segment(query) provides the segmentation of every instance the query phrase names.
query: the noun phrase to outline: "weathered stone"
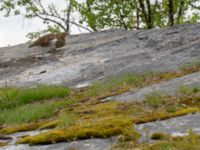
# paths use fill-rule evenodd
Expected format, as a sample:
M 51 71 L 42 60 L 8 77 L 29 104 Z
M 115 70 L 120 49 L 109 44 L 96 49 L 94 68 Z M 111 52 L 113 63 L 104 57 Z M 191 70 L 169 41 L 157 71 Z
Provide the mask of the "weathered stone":
M 69 36 L 66 41 L 66 46 L 54 52 L 47 48 L 28 48 L 29 43 L 22 44 L 17 46 L 0 48 L 0 86 L 4 86 L 5 84 L 19 86 L 28 86 L 40 83 L 45 84 L 59 84 L 71 86 L 81 86 L 90 84 L 93 81 L 103 79 L 111 75 L 117 75 L 126 72 L 142 72 L 152 70 L 164 71 L 169 70 L 176 70 L 181 65 L 188 62 L 200 59 L 200 33 L 200 24 L 194 24 L 192 25 L 181 25 L 163 29 L 156 29 L 138 32 L 136 31 L 111 30 L 89 34 L 86 34 Z M 45 70 L 47 71 L 41 74 Z
M 188 115 L 174 118 L 168 119 L 166 120 L 153 122 L 136 125 L 135 128 L 143 135 L 141 140 L 143 141 L 150 140 L 151 135 L 156 132 L 166 133 L 171 135 L 174 136 L 180 136 L 187 135 L 190 130 L 191 130 L 195 133 L 200 134 L 200 125 L 199 127 L 200 121 L 200 113 L 198 113 L 196 114 Z

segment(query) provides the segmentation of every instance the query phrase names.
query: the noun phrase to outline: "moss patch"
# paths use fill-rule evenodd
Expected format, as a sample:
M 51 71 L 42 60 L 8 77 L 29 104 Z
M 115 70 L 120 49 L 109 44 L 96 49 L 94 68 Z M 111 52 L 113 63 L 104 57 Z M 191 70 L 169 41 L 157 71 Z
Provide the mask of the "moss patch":
M 80 139 L 95 138 L 104 138 L 120 134 L 133 137 L 136 139 L 138 138 L 138 135 L 133 129 L 132 121 L 130 119 L 126 118 L 105 118 L 97 122 L 78 125 L 77 125 L 60 130 L 55 130 L 30 137 L 20 139 L 17 143 L 29 143 L 30 145 L 41 144 L 57 143 L 58 142 L 68 141 Z
M 46 123 L 41 125 L 39 125 L 33 128 L 29 128 L 29 126 L 24 127 L 22 126 L 10 131 L 15 132 L 28 130 L 32 130 L 40 128 L 44 129 L 45 128 L 51 128 L 58 127 L 56 131 L 63 132 L 63 128 L 66 130 L 75 130 L 75 127 L 79 131 L 81 131 L 76 134 L 82 134 L 82 129 L 88 131 L 88 136 L 84 136 L 84 138 L 91 138 L 90 132 L 86 125 L 92 125 L 91 132 L 93 132 L 93 128 L 98 129 L 103 128 L 101 124 L 106 121 L 110 121 L 109 125 L 114 127 L 116 126 L 115 121 L 111 121 L 116 119 L 121 124 L 124 120 L 128 120 L 133 124 L 144 123 L 158 120 L 162 120 L 175 117 L 193 113 L 199 112 L 200 110 L 196 102 L 191 102 L 194 100 L 198 101 L 199 96 L 200 97 L 199 93 L 195 93 L 193 96 L 193 100 L 186 98 L 188 96 L 180 97 L 163 97 L 165 102 L 162 107 L 156 109 L 152 109 L 149 105 L 144 102 L 126 102 L 122 103 L 113 101 L 105 103 L 88 103 L 81 104 L 83 103 L 78 103 L 75 105 L 66 105 L 58 115 L 54 119 L 55 121 Z M 73 140 L 78 135 L 70 133 L 72 138 L 67 137 L 67 140 Z M 173 106 L 173 111 L 170 111 L 166 108 Z M 117 134 L 115 132 L 111 132 L 110 137 Z M 106 137 L 109 135 L 102 131 L 102 138 L 104 133 Z M 8 129 L 2 129 L 1 132 L 6 133 L 10 132 L 2 132 L 5 130 L 7 131 Z M 63 139 L 62 134 L 56 136 Z M 43 136 L 49 136 L 46 132 Z M 97 136 L 96 132 L 93 136 Z M 27 137 L 31 139 L 33 137 Z M 50 138 L 50 144 L 52 141 Z M 60 140 L 56 140 L 57 143 Z
M 45 121 L 36 122 L 28 123 L 19 125 L 6 127 L 0 130 L 0 134 L 4 134 L 4 135 L 13 133 L 18 132 L 28 131 L 32 131 L 37 129 L 46 125 L 48 125 L 53 122 L 49 121 L 47 121 L 43 120 Z
M 6 146 L 8 144 L 6 143 L 0 142 L 0 147 Z
M 190 114 L 195 113 L 200 111 L 200 109 L 195 107 L 193 108 L 186 108 L 180 109 L 176 111 L 173 113 L 169 113 L 165 111 L 154 111 L 149 114 L 147 114 L 143 116 L 139 117 L 135 117 L 133 118 L 133 122 L 137 124 L 142 123 L 152 122 L 155 121 L 159 120 L 163 120 L 175 117 L 182 116 L 188 114 Z

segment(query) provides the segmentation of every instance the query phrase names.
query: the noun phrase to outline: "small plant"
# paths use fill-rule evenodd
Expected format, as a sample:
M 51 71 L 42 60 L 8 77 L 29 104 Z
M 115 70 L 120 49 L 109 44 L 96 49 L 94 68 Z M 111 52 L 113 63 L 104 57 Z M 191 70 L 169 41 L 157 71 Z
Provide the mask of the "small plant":
M 71 113 L 73 114 L 67 113 L 63 113 L 58 116 L 58 120 L 60 121 L 60 125 L 58 126 L 63 127 L 71 126 L 75 124 L 75 116 L 76 118 L 75 114 Z
M 167 135 L 161 132 L 156 132 L 151 135 L 151 139 L 156 140 L 161 140 L 165 138 L 166 136 Z
M 190 62 L 181 66 L 180 66 L 179 70 L 185 74 L 187 74 L 199 71 L 200 69 L 200 61 L 192 61 L 194 62 Z
M 143 77 L 141 76 L 129 73 L 116 77 L 116 76 L 109 77 L 106 81 L 101 81 L 94 82 L 92 86 L 87 90 L 85 91 L 84 96 L 87 97 L 93 97 L 102 95 L 106 95 L 106 93 L 119 92 L 120 90 L 122 91 L 127 89 L 131 87 L 140 86 L 142 83 Z
M 167 112 L 170 113 L 175 113 L 176 111 L 176 107 L 174 106 L 168 106 L 166 109 Z
M 182 95 L 189 95 L 187 96 L 198 93 L 199 91 L 200 93 L 200 88 L 198 87 L 191 87 L 183 85 L 184 86 L 179 87 L 178 93 L 180 93 Z
M 153 91 L 155 92 L 152 92 L 146 95 L 146 97 L 145 102 L 150 106 L 156 108 L 160 107 L 163 103 L 164 104 L 165 101 L 161 93 L 157 91 Z

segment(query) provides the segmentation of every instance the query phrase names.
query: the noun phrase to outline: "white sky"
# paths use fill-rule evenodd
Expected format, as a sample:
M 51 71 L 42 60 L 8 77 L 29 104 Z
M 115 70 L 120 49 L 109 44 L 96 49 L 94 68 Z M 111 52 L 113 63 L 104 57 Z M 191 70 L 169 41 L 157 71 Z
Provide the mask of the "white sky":
M 19 16 L 15 16 L 6 18 L 4 17 L 2 12 L 0 12 L 0 47 L 2 47 L 10 45 L 14 45 L 26 42 L 29 40 L 25 37 L 27 33 L 31 32 L 35 32 L 39 30 L 45 29 L 46 26 L 44 25 L 43 24 L 41 20 L 37 19 L 27 20 L 28 19 L 23 19 L 23 17 Z M 78 28 L 73 26 L 71 29 L 71 34 L 76 34 L 80 33 L 79 29 Z M 56 4 L 60 5 L 59 3 Z M 59 1 L 60 2 L 63 0 Z

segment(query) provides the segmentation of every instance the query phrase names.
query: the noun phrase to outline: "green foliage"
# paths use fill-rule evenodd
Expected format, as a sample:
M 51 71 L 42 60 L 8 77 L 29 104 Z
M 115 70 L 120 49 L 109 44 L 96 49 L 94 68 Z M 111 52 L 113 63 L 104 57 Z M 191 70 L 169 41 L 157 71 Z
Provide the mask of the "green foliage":
M 102 0 L 87 0 L 86 3 L 84 3 L 79 6 L 79 10 L 81 15 L 81 19 L 80 22 L 87 22 L 88 26 L 94 30 L 98 30 L 108 28 L 120 28 L 122 27 L 126 29 L 130 29 L 134 28 L 136 22 L 135 15 L 133 12 L 136 8 L 137 6 L 135 5 L 134 0 L 123 1 L 121 0 L 114 0 L 116 1 L 110 0 L 106 1 Z
M 41 31 L 33 32 L 27 34 L 26 37 L 32 40 L 34 40 L 46 34 L 51 33 L 61 33 L 61 30 L 59 26 L 55 25 L 53 26 L 49 25 L 48 24 L 47 29 Z
M 64 97 L 68 95 L 69 95 L 69 89 L 64 87 L 52 86 L 45 86 L 41 85 L 34 88 L 26 88 L 22 89 L 9 87 L 0 89 L 0 110 L 6 109 L 22 105 L 37 101 L 41 101 L 42 100 L 55 98 Z
M 14 15 L 23 15 L 27 19 L 39 18 L 47 25 L 47 29 L 36 32 L 30 33 L 27 36 L 28 38 L 33 39 L 38 38 L 38 36 L 48 33 L 63 32 L 70 32 L 70 26 L 74 25 L 90 32 L 95 31 L 112 28 L 123 28 L 127 30 L 133 29 L 149 29 L 157 27 L 159 28 L 168 26 L 170 25 L 169 10 L 169 0 L 160 0 L 162 1 L 154 0 L 125 0 L 87 0 L 83 1 L 73 0 L 65 1 L 62 9 L 57 8 L 56 2 L 48 2 L 44 5 L 44 1 L 38 0 L 0 0 L 0 10 L 4 13 L 6 17 Z M 190 23 L 198 22 L 200 19 L 198 1 L 196 0 L 173 0 L 172 10 L 173 24 Z M 73 21 L 72 17 L 75 14 L 79 16 L 76 21 L 77 22 Z M 80 24 L 87 24 L 88 28 Z
M 127 30 L 135 28 L 136 29 L 142 29 L 149 28 L 147 29 L 158 27 L 162 27 L 169 26 L 169 11 L 168 13 L 169 7 L 169 0 L 155 1 L 145 0 L 147 1 L 141 0 L 125 0 L 127 1 L 119 0 L 106 0 L 108 1 L 100 0 L 86 0 L 86 2 L 79 5 L 78 9 L 81 15 L 80 23 L 86 22 L 90 28 L 92 28 L 94 31 L 103 29 L 112 28 L 123 28 Z M 197 22 L 199 20 L 200 16 L 197 8 L 192 7 L 192 5 L 197 6 L 196 1 L 184 0 L 173 0 L 173 14 L 174 24 L 189 23 Z M 197 11 L 194 11 L 195 8 Z

